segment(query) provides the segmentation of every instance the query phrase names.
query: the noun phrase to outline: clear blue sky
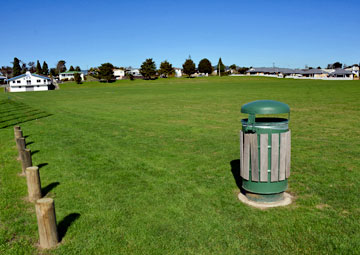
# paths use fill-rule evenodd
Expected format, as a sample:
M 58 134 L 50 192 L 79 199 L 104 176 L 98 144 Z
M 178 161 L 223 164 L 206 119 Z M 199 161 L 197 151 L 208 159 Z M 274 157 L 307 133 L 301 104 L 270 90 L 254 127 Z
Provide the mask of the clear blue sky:
M 68 66 L 77 64 L 83 69 L 109 62 L 115 65 L 139 67 L 146 58 L 154 58 L 158 67 L 160 62 L 166 59 L 176 67 L 180 67 L 189 54 L 196 64 L 203 58 L 208 58 L 214 66 L 221 56 L 225 65 L 236 64 L 242 66 L 273 66 L 288 67 L 321 66 L 338 61 L 348 64 L 360 63 L 360 16 L 358 0 L 328 1 L 317 0 L 285 1 L 256 0 L 252 1 L 147 1 L 143 0 L 131 1 L 100 0 L 76 1 L 1 0 L 1 16 L 0 65 L 9 65 L 15 56 L 26 62 L 39 60 L 47 62 L 50 67 L 55 66 L 58 60 L 64 59 Z

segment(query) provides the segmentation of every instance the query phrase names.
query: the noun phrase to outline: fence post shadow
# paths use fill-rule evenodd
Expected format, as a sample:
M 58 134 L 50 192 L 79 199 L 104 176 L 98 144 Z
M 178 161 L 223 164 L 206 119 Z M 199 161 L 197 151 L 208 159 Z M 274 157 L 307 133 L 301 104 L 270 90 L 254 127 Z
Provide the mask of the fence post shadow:
M 40 163 L 38 166 L 39 169 L 44 167 L 48 165 L 48 163 Z M 38 152 L 37 150 L 36 152 Z M 32 155 L 33 155 L 33 154 L 32 153 Z
M 42 195 L 45 196 L 53 189 L 61 183 L 58 182 L 55 182 L 51 183 L 41 189 Z
M 80 217 L 80 214 L 78 213 L 71 213 L 63 218 L 58 224 L 57 228 L 59 237 L 59 242 L 61 242 L 64 237 L 65 236 L 68 229 L 73 223 L 75 221 Z

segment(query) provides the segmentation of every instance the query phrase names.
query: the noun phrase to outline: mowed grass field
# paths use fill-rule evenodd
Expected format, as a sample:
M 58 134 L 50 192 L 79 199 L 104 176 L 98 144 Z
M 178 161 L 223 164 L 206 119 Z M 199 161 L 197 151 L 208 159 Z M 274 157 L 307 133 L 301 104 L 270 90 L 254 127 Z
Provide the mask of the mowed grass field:
M 153 81 L 120 81 L 108 84 L 89 82 L 80 85 L 64 83 L 58 91 L 0 94 L 0 254 L 281 254 L 360 254 L 360 81 L 327 81 L 234 77 L 210 77 L 190 79 L 161 79 Z M 254 209 L 243 204 L 236 198 L 239 191 L 232 174 L 230 162 L 239 159 L 239 135 L 241 115 L 239 110 L 244 103 L 259 99 L 270 99 L 285 102 L 291 106 L 292 154 L 292 165 L 288 191 L 296 198 L 291 206 L 263 210 Z M 29 147 L 33 152 L 33 164 L 39 165 L 43 192 L 48 197 L 54 198 L 61 245 L 54 250 L 42 251 L 37 250 L 38 235 L 34 205 L 26 202 L 27 190 L 25 178 L 18 176 L 22 166 L 16 160 L 16 151 L 12 127 L 17 121 L 22 128 Z

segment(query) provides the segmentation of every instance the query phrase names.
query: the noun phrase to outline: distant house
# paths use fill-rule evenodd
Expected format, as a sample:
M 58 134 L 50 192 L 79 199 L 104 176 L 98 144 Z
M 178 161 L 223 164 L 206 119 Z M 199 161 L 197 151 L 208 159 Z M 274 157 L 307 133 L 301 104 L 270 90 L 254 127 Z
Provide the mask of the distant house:
M 0 84 L 4 84 L 7 78 L 0 72 Z
M 245 74 L 252 75 L 265 75 L 270 76 L 268 75 L 277 76 L 281 75 L 279 76 L 291 75 L 293 76 L 297 74 L 301 73 L 301 71 L 297 69 L 282 68 L 274 67 L 254 67 L 256 68 L 251 68 L 245 72 L 247 73 Z
M 340 69 L 335 69 L 335 71 L 330 74 L 331 77 L 342 78 L 348 78 L 353 79 L 353 75 L 355 75 L 351 72 L 353 71 L 350 71 L 342 69 L 338 68 Z
M 127 70 L 126 69 L 126 73 L 130 74 L 134 76 L 142 76 L 140 72 L 140 69 L 138 68 L 131 68 Z
M 360 70 L 359 65 L 355 64 L 357 65 L 350 66 L 346 68 L 344 68 L 345 70 L 350 71 L 358 78 L 360 77 Z
M 113 69 L 113 74 L 115 78 L 115 79 L 120 80 L 120 79 L 124 79 L 124 78 L 126 74 L 125 75 L 125 70 L 123 69 Z
M 69 80 L 74 79 L 74 75 L 75 73 L 79 73 L 82 80 L 84 80 L 84 73 L 80 71 L 66 71 L 68 72 L 63 72 L 59 74 L 59 79 L 62 80 Z
M 50 78 L 48 77 L 30 73 L 28 70 L 26 73 L 12 78 L 8 80 L 9 88 L 9 92 L 18 92 L 37 91 L 45 91 L 51 89 L 52 83 Z
M 175 77 L 182 77 L 183 73 L 181 68 L 174 68 L 175 73 Z
M 310 70 L 305 70 L 302 75 L 305 77 L 320 78 L 324 78 L 329 76 L 329 73 L 321 69 L 308 69 Z

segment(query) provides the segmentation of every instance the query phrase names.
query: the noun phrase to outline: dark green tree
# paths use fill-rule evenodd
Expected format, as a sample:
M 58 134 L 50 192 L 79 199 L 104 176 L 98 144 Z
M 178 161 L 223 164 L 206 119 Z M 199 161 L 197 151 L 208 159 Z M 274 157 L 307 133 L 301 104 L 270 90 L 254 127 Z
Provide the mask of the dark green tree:
M 229 68 L 236 71 L 237 69 L 237 68 L 236 64 L 233 64 L 229 66 Z
M 32 73 L 36 72 L 35 62 L 31 61 L 28 63 L 29 69 L 28 70 Z
M 50 76 L 52 76 L 53 77 L 58 75 L 56 68 L 51 68 L 50 71 Z
M 44 75 L 48 75 L 49 73 L 49 69 L 47 64 L 44 60 L 42 68 L 42 74 Z
M 28 69 L 27 68 L 26 63 L 22 63 L 21 70 L 21 74 L 25 74 Z
M 74 67 L 71 65 L 69 69 L 69 71 L 75 71 Z
M 21 74 L 21 70 L 20 63 L 19 59 L 15 57 L 13 63 L 13 77 L 17 76 Z
M 156 65 L 152 58 L 148 58 L 150 59 L 146 59 L 142 64 L 140 68 L 140 72 L 146 80 L 149 79 L 156 74 Z
M 81 71 L 80 67 L 78 66 L 76 66 L 75 71 Z
M 205 58 L 201 60 L 198 65 L 198 69 L 200 73 L 204 73 L 211 74 L 213 70 L 213 68 L 210 61 L 206 58 Z
M 174 73 L 174 69 L 170 63 L 166 60 L 164 61 L 160 64 L 159 74 L 162 75 L 167 78 L 170 75 Z
M 241 74 L 245 74 L 247 70 L 248 72 L 249 68 L 245 67 L 241 67 L 238 69 L 238 73 Z
M 195 68 L 195 64 L 190 58 L 188 59 L 187 59 L 183 65 L 183 72 L 188 75 L 189 78 L 192 74 L 194 74 L 196 70 Z
M 74 73 L 74 80 L 77 84 L 81 84 L 82 81 L 80 73 Z
M 336 62 L 332 64 L 333 68 L 335 69 L 339 68 L 342 68 L 343 64 L 339 62 Z
M 42 68 L 40 63 L 38 59 L 37 61 L 36 70 L 36 74 L 42 74 Z
M 99 79 L 104 80 L 106 80 L 108 82 L 114 79 L 113 70 L 114 68 L 112 64 L 110 63 L 103 63 L 99 68 L 98 75 L 97 75 Z
M 64 72 L 68 69 L 66 69 L 66 64 L 65 66 L 66 62 L 63 60 L 59 60 L 61 61 L 58 61 L 56 68 L 57 74 Z
M 220 68 L 220 73 L 224 73 L 225 71 L 225 66 L 222 61 L 221 57 L 220 56 L 217 66 L 217 67 L 218 72 Z

